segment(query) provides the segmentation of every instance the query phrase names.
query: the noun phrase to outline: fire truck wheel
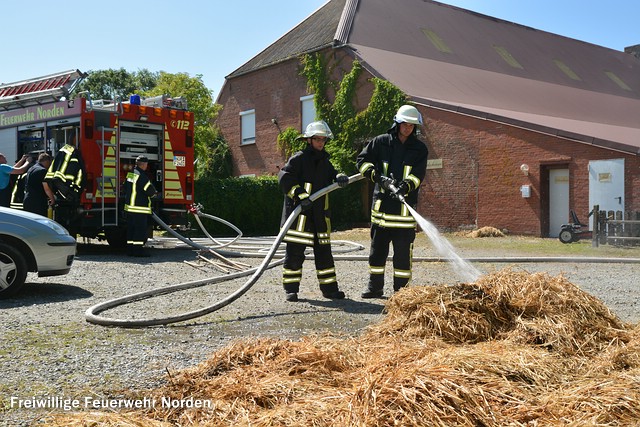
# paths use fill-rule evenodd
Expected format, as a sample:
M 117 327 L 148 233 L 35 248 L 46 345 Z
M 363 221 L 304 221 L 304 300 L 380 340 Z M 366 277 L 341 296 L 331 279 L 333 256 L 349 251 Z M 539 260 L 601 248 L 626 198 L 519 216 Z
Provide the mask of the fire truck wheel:
M 117 228 L 113 227 L 115 228 L 110 228 L 105 230 L 105 236 L 108 243 L 111 247 L 116 248 L 125 248 L 127 243 L 127 234 L 125 228 Z
M 0 243 L 0 298 L 6 298 L 16 294 L 23 287 L 27 274 L 27 264 L 24 256 L 14 247 L 5 243 Z

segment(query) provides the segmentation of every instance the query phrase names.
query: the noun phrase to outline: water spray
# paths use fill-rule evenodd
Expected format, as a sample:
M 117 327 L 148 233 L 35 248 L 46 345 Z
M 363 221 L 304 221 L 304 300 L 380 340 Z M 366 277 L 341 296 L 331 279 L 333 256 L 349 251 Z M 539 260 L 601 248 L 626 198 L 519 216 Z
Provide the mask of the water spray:
M 414 209 L 410 205 L 399 191 L 396 185 L 392 183 L 387 187 L 396 199 L 403 203 L 420 226 L 426 236 L 430 239 L 438 253 L 442 256 L 448 258 L 450 262 L 454 265 L 454 269 L 460 276 L 464 280 L 470 282 L 475 282 L 481 275 L 480 271 L 475 268 L 468 262 L 460 257 L 456 252 L 454 248 L 448 240 L 440 234 L 436 227 L 432 223 L 422 216 Z

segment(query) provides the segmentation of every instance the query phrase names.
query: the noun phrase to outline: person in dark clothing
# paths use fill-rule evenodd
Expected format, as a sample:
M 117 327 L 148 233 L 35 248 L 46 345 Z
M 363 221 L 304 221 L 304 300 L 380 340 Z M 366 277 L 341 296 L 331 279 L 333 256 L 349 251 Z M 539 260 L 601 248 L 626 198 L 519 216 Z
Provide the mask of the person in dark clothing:
M 61 199 L 73 204 L 78 203 L 85 183 L 85 169 L 82 157 L 78 148 L 71 144 L 67 143 L 56 153 L 53 159 L 45 177 L 54 193 L 59 195 Z
M 27 172 L 31 165 L 28 161 L 30 156 L 26 154 L 22 156 L 20 160 L 13 166 L 8 165 L 6 157 L 4 154 L 0 153 L 0 206 L 6 207 L 10 207 L 11 193 L 13 188 L 12 175 L 21 175 Z
M 48 206 L 55 204 L 55 199 L 54 194 L 45 180 L 46 173 L 51 163 L 52 159 L 50 155 L 46 153 L 41 153 L 38 157 L 37 163 L 31 167 L 27 173 L 25 180 L 25 190 L 23 204 L 23 209 L 27 211 L 45 216 L 47 216 Z
M 278 177 L 280 186 L 285 195 L 281 226 L 299 204 L 303 208 L 295 224 L 285 233 L 286 250 L 283 271 L 283 284 L 287 301 L 297 302 L 306 247 L 313 246 L 317 279 L 323 296 L 330 299 L 344 299 L 345 293 L 339 290 L 331 248 L 330 231 L 331 233 L 329 202 L 328 196 L 325 195 L 312 202 L 309 198 L 311 194 L 335 182 L 341 187 L 347 186 L 349 179 L 345 174 L 339 173 L 331 163 L 328 154 L 324 149 L 326 141 L 334 136 L 325 121 L 309 123 L 302 137 L 307 139 L 308 146 L 302 151 L 295 153 L 281 170 Z
M 416 234 L 416 222 L 401 199 L 415 209 L 420 186 L 425 177 L 428 151 L 424 143 L 416 137 L 416 127 L 423 124 L 421 115 L 415 107 L 404 104 L 396 113 L 392 127 L 387 133 L 380 135 L 369 141 L 357 157 L 356 164 L 361 174 L 375 183 L 371 214 L 371 246 L 369 258 L 369 280 L 367 288 L 362 294 L 362 298 L 383 298 L 385 264 L 389 253 L 389 245 L 393 243 L 393 290 L 397 291 L 407 285 L 411 278 L 413 244 Z
M 62 225 L 69 230 L 71 234 L 76 234 L 77 230 L 74 230 L 75 225 L 78 214 L 78 210 L 81 200 L 81 195 L 84 189 L 86 179 L 83 158 L 76 144 L 74 136 L 71 141 L 65 144 L 55 155 L 45 177 L 46 181 L 56 197 L 56 205 L 54 215 L 54 220 Z
M 151 199 L 157 193 L 146 172 L 149 159 L 145 156 L 137 156 L 135 169 L 128 173 L 124 184 L 125 198 L 125 202 L 124 209 L 127 213 L 127 252 L 129 256 L 140 257 L 149 257 L 148 253 L 144 251 L 144 245 L 147 239 L 147 233 L 148 217 L 152 214 Z
M 11 191 L 10 203 L 10 207 L 14 209 L 23 210 L 23 202 L 25 194 L 25 182 L 28 171 L 32 166 L 36 164 L 37 160 L 37 155 L 30 153 L 27 161 L 30 167 L 22 174 L 18 175 Z

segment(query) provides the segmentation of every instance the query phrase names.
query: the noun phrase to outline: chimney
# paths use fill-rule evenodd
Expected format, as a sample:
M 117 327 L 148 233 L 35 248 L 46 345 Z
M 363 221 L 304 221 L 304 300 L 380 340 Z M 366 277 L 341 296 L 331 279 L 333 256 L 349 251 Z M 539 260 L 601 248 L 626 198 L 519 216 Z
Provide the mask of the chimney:
M 625 48 L 624 50 L 626 54 L 627 53 L 634 55 L 635 57 L 640 59 L 640 44 L 636 45 L 630 46 Z

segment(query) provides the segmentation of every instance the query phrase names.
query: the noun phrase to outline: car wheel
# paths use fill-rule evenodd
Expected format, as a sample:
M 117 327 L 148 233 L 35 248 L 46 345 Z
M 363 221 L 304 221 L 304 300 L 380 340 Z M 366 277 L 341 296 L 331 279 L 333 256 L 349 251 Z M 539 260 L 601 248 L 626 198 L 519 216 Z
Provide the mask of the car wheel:
M 572 242 L 574 240 L 574 236 L 571 230 L 567 229 L 563 229 L 562 231 L 561 229 L 559 236 L 559 240 L 563 243 L 567 244 Z
M 25 258 L 16 248 L 5 243 L 0 243 L 0 298 L 6 298 L 14 295 L 23 287 L 27 274 L 27 264 Z

